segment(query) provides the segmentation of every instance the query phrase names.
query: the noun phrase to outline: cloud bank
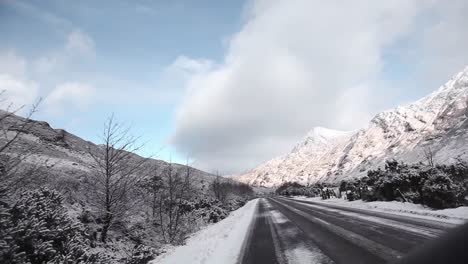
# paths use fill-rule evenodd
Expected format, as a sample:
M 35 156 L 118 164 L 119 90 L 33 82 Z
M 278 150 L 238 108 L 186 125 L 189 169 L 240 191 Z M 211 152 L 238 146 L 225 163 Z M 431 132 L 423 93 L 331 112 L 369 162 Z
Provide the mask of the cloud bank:
M 237 173 L 250 168 L 261 162 L 286 152 L 314 126 L 322 126 L 338 129 L 349 130 L 362 127 L 385 102 L 383 95 L 392 89 L 386 81 L 390 77 L 387 72 L 405 61 L 416 65 L 410 70 L 423 79 L 428 72 L 433 73 L 432 81 L 441 81 L 467 63 L 466 43 L 468 34 L 464 28 L 468 23 L 466 1 L 454 1 L 450 8 L 444 1 L 431 1 L 401 0 L 381 2 L 368 0 L 348 1 L 322 1 L 302 0 L 280 1 L 259 0 L 249 2 L 244 27 L 230 39 L 223 62 L 207 70 L 192 74 L 186 84 L 186 94 L 178 108 L 175 131 L 170 140 L 181 153 L 187 154 L 194 158 L 197 166 L 209 171 L 218 169 L 225 173 Z
M 35 81 L 28 79 L 27 67 L 27 63 L 25 59 L 15 54 L 15 52 L 9 50 L 9 51 L 0 52 L 0 91 L 2 92 L 0 100 L 0 108 L 12 110 L 16 110 L 25 105 L 32 104 L 37 98 L 39 90 L 39 85 Z
M 95 97 L 96 90 L 91 85 L 75 82 L 68 82 L 66 83 L 61 83 L 45 98 L 44 103 L 47 111 L 53 114 L 58 115 L 65 114 L 63 110 L 66 109 L 69 111 L 75 109 L 83 111 L 91 104 Z
M 93 39 L 85 33 L 79 30 L 74 30 L 67 34 L 65 43 L 59 48 L 50 53 L 35 59 L 27 59 L 19 55 L 13 50 L 0 51 L 0 91 L 3 91 L 0 106 L 3 109 L 8 108 L 11 103 L 10 109 L 17 109 L 23 107 L 27 111 L 28 107 L 36 102 L 41 98 L 45 100 L 39 107 L 47 113 L 57 114 L 74 109 L 83 110 L 90 104 L 96 95 L 95 90 L 90 84 L 74 81 L 59 82 L 51 87 L 49 86 L 41 85 L 47 77 L 59 75 L 57 72 L 73 69 L 76 63 L 86 58 L 93 58 L 95 55 L 95 45 Z

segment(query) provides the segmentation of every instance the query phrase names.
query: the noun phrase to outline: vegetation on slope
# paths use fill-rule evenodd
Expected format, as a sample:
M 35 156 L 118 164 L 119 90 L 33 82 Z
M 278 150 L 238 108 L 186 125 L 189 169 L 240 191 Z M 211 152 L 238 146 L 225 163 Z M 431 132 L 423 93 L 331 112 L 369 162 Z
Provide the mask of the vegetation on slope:
M 88 164 L 72 163 L 72 167 L 82 166 L 83 170 L 63 170 L 63 174 L 51 173 L 52 165 L 30 162 L 45 151 L 52 152 L 54 148 L 43 145 L 59 143 L 66 147 L 71 147 L 64 138 L 57 141 L 38 142 L 37 149 L 30 148 L 20 140 L 21 136 L 35 133 L 41 135 L 42 123 L 28 119 L 32 113 L 25 118 L 14 115 L 14 111 L 7 111 L 0 114 L 0 208 L 0 263 L 131 263 L 140 264 L 147 263 L 160 253 L 164 244 L 182 244 L 188 235 L 207 224 L 219 221 L 228 215 L 230 211 L 237 209 L 253 196 L 253 191 L 248 185 L 236 183 L 221 177 L 211 177 L 210 181 L 197 179 L 200 172 L 188 166 L 168 163 L 156 163 L 149 159 L 137 158 L 134 152 L 138 147 L 137 139 L 129 135 L 129 129 L 120 125 L 111 117 L 105 124 L 102 145 L 97 146 L 89 142 L 87 150 L 88 160 L 92 160 L 90 169 L 85 169 Z M 72 144 L 82 140 L 74 138 Z M 200 186 L 203 181 L 209 186 Z
M 282 195 L 304 195 L 310 197 L 320 196 L 326 199 L 332 196 L 343 196 L 350 201 L 360 199 L 367 201 L 396 201 L 408 202 L 425 205 L 437 209 L 450 208 L 468 204 L 466 198 L 468 194 L 468 163 L 460 161 L 452 165 L 417 164 L 407 164 L 393 160 L 388 160 L 384 168 L 368 171 L 367 176 L 351 180 L 341 182 L 339 186 L 327 186 L 319 183 L 308 186 L 304 186 L 297 183 L 286 183 L 282 185 L 277 189 L 276 193 Z

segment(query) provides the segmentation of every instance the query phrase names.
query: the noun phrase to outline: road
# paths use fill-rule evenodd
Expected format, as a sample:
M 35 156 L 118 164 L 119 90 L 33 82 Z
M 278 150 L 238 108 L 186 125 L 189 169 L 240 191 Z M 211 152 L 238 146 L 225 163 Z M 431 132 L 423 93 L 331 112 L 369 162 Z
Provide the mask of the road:
M 261 199 L 258 205 L 256 215 L 244 247 L 244 252 L 240 262 L 247 264 L 276 263 L 280 264 L 287 263 L 385 263 L 394 262 L 419 245 L 430 239 L 433 239 L 455 226 L 447 223 L 385 213 L 306 201 L 301 201 L 280 197 Z

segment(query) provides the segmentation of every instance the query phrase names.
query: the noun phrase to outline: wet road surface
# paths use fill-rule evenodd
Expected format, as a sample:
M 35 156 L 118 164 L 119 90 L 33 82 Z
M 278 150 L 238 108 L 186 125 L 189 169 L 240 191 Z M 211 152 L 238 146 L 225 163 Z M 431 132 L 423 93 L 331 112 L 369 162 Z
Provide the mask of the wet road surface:
M 255 218 L 252 224 L 249 236 L 246 240 L 243 255 L 240 259 L 241 263 L 257 264 L 268 263 L 339 263 L 392 263 L 430 239 L 434 239 L 456 225 L 418 218 L 346 207 L 329 204 L 295 200 L 282 197 L 260 199 Z

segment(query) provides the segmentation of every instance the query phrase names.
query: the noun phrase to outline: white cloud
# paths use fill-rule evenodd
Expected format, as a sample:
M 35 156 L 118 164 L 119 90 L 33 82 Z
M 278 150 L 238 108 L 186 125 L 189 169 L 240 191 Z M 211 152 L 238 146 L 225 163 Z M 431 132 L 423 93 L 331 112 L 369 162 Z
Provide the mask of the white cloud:
M 173 104 L 183 96 L 184 90 L 187 82 L 191 80 L 195 76 L 206 73 L 214 67 L 214 62 L 206 59 L 195 59 L 184 56 L 179 56 L 169 65 L 164 69 L 162 71 L 155 83 L 149 88 L 144 86 L 142 91 L 136 94 L 133 89 L 131 96 L 144 94 L 146 98 L 134 98 L 135 101 L 141 101 L 146 99 L 150 99 L 154 103 L 168 105 Z
M 354 129 L 363 126 L 371 115 L 377 111 L 375 102 L 383 91 L 381 87 L 386 87 L 382 69 L 386 66 L 385 53 L 389 48 L 411 42 L 411 48 L 418 49 L 422 45 L 409 37 L 428 24 L 421 17 L 433 11 L 435 5 L 444 2 L 407 0 L 385 1 L 360 0 L 356 1 L 321 1 L 303 0 L 281 1 L 258 0 L 252 2 L 243 29 L 231 38 L 224 62 L 208 71 L 194 75 L 187 83 L 187 93 L 178 110 L 175 132 L 171 140 L 181 152 L 192 155 L 204 169 L 211 170 L 218 168 L 230 172 L 237 172 L 285 152 L 313 126 L 323 126 L 339 129 Z M 459 26 L 450 28 L 457 34 L 466 35 L 462 21 L 453 21 Z M 440 20 L 447 18 L 452 11 L 441 14 Z M 466 59 L 466 51 L 457 46 L 457 52 L 461 52 Z M 438 33 L 427 33 L 437 39 Z
M 0 91 L 2 91 L 2 97 L 0 103 L 0 109 L 6 109 L 10 106 L 9 110 L 13 110 L 32 104 L 37 100 L 38 94 L 38 87 L 37 83 L 14 78 L 13 76 L 4 74 L 0 74 Z
M 94 88 L 88 84 L 73 82 L 69 82 L 60 84 L 45 98 L 44 103 L 47 112 L 54 114 L 64 114 L 72 110 L 77 110 L 82 111 L 86 110 L 89 105 L 94 101 L 96 92 Z
M 57 70 L 63 70 L 63 68 L 73 66 L 77 62 L 95 58 L 96 53 L 95 48 L 95 43 L 91 36 L 78 29 L 76 29 L 68 33 L 65 44 L 53 51 L 39 58 L 34 61 L 34 69 L 40 74 L 47 74 Z
M 212 69 L 214 65 L 213 61 L 205 59 L 195 59 L 184 56 L 180 56 L 175 59 L 175 60 L 166 70 L 166 72 L 173 72 L 182 73 L 190 75 L 205 73 Z
M 23 58 L 17 55 L 14 51 L 9 50 L 0 52 L 0 91 L 3 91 L 0 103 L 0 108 L 5 109 L 11 106 L 11 109 L 16 109 L 34 103 L 38 98 L 39 87 L 37 83 L 27 78 L 27 61 Z
M 26 74 L 27 63 L 25 59 L 17 55 L 14 51 L 10 50 L 6 50 L 8 51 L 4 51 L 0 52 L 0 73 L 4 74 L 8 74 L 12 76 L 14 76 L 18 78 L 23 78 Z
M 50 90 L 45 85 L 41 85 L 41 90 L 39 83 L 46 83 L 49 85 L 56 83 L 57 78 L 50 74 L 64 74 L 75 66 L 76 62 L 83 59 L 83 57 L 95 55 L 95 44 L 91 37 L 79 30 L 74 30 L 68 34 L 65 44 L 60 48 L 53 52 L 36 60 L 29 61 L 22 57 L 12 50 L 0 51 L 0 91 L 4 91 L 2 98 L 1 108 L 6 108 L 11 103 L 13 108 L 17 108 L 24 105 L 30 105 L 36 102 L 41 95 L 48 94 Z M 56 113 L 69 106 L 80 109 L 89 103 L 94 93 L 94 89 L 90 86 L 85 84 L 68 82 L 60 84 L 48 95 L 44 103 L 47 112 Z
M 426 27 L 421 34 L 421 59 L 419 63 L 421 67 L 419 78 L 426 80 L 422 85 L 429 86 L 440 85 L 455 73 L 468 65 L 468 32 L 467 28 L 468 22 L 468 2 L 464 0 L 452 0 L 448 5 L 446 1 L 439 0 L 435 3 L 432 10 L 432 14 L 435 18 L 430 27 Z
M 62 57 L 57 55 L 58 54 L 54 54 L 52 55 L 44 56 L 39 58 L 35 61 L 34 62 L 34 69 L 40 74 L 46 74 L 50 73 L 56 68 L 60 65 L 61 67 L 63 64 L 63 59 Z

